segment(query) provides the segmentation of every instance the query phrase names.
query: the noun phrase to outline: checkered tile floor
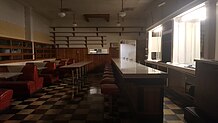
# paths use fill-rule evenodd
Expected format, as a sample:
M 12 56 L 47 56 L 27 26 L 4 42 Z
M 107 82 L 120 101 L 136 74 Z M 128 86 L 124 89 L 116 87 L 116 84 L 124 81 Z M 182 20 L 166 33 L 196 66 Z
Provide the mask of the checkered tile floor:
M 36 123 L 34 122 L 41 123 L 59 122 L 80 123 L 103 123 L 108 122 L 113 123 L 111 122 L 122 123 L 131 123 L 129 111 L 123 99 L 120 99 L 115 102 L 114 110 L 113 110 L 116 115 L 116 119 L 109 120 L 104 118 L 104 114 L 109 110 L 107 105 L 108 101 L 104 99 L 104 97 L 101 93 L 98 81 L 101 79 L 100 75 L 90 75 L 88 79 L 91 84 L 86 88 L 77 96 L 72 100 L 72 94 L 73 90 L 71 85 L 65 84 L 58 84 L 43 88 L 42 91 L 38 92 L 31 97 L 24 99 L 18 99 L 14 100 L 11 106 L 6 110 L 0 113 L 0 122 L 9 123 Z M 183 116 L 183 110 L 177 106 L 167 98 L 164 98 L 164 123 L 184 123 Z

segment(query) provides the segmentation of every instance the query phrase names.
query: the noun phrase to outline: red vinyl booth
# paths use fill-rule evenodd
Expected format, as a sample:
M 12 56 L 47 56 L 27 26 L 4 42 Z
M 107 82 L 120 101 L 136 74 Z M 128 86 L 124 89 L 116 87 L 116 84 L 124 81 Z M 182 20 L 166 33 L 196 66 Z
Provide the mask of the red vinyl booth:
M 0 90 L 0 111 L 4 110 L 5 109 L 11 105 L 11 101 L 13 94 L 13 90 L 1 89 Z
M 37 67 L 33 64 L 29 64 L 29 63 L 25 65 L 22 70 L 23 74 L 19 76 L 18 77 L 16 81 L 9 80 L 5 80 L 0 82 L 0 87 L 3 88 L 12 89 L 15 97 L 23 97 L 28 96 L 32 94 L 43 87 L 43 78 L 38 76 L 38 72 Z
M 75 59 L 70 59 L 67 61 L 67 65 L 69 65 L 75 63 Z
M 46 85 L 46 86 L 56 82 L 60 79 L 59 78 L 57 74 L 56 68 L 56 64 L 53 62 L 47 62 L 45 66 L 46 68 L 47 69 L 43 69 L 40 75 L 41 76 L 44 78 L 44 85 Z

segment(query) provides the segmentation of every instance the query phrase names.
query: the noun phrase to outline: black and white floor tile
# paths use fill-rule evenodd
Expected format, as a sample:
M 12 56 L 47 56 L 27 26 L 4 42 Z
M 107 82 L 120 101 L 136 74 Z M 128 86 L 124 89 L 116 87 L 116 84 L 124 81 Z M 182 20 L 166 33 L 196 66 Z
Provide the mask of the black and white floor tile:
M 113 114 L 115 114 L 116 118 L 106 118 L 105 115 L 109 111 L 108 104 L 108 100 L 104 98 L 101 92 L 99 84 L 99 80 L 101 79 L 100 75 L 89 75 L 88 82 L 82 92 L 80 92 L 79 96 L 75 96 L 72 100 L 72 94 L 74 91 L 71 85 L 62 83 L 56 84 L 48 87 L 44 87 L 41 91 L 36 93 L 32 96 L 28 98 L 24 99 L 15 99 L 10 107 L 4 111 L 0 113 L 0 122 L 7 123 L 56 123 L 54 122 L 61 123 L 106 123 L 108 122 L 113 123 L 131 123 L 131 117 L 129 111 L 125 102 L 122 98 L 119 99 L 114 102 L 113 110 Z M 164 101 L 164 123 L 184 123 L 183 114 L 183 110 L 167 98 L 165 96 Z

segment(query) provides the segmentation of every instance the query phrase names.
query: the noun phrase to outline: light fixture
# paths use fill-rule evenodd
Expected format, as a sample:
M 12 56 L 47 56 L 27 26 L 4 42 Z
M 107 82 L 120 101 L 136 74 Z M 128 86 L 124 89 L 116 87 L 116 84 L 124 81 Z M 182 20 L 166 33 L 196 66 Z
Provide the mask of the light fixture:
M 116 26 L 119 26 L 117 27 L 121 26 L 120 19 L 119 18 L 119 14 L 117 14 L 117 22 Z
M 62 18 L 66 16 L 66 14 L 63 10 L 62 0 L 61 0 L 61 4 L 60 8 L 61 6 L 60 11 L 58 14 L 58 16 Z
M 160 2 L 162 3 L 158 4 L 158 7 L 164 6 L 166 3 L 167 2 Z
M 124 17 L 126 16 L 126 12 L 124 11 L 123 4 L 123 0 L 122 1 L 122 7 L 121 5 L 122 8 L 120 12 L 119 11 L 119 16 L 123 18 Z
M 119 22 L 115 25 L 118 27 L 122 26 L 121 25 L 121 23 Z
M 206 7 L 202 7 L 200 8 L 199 8 L 181 17 L 181 21 L 186 21 L 197 20 L 201 21 L 206 19 Z
M 58 16 L 63 18 L 64 16 L 65 18 L 66 14 L 65 12 L 60 12 L 59 11 Z
M 73 26 L 76 27 L 77 25 L 76 21 L 75 20 L 75 14 L 73 14 Z
M 163 29 L 164 28 L 160 25 L 156 27 L 153 29 L 153 32 L 157 33 L 162 31 Z

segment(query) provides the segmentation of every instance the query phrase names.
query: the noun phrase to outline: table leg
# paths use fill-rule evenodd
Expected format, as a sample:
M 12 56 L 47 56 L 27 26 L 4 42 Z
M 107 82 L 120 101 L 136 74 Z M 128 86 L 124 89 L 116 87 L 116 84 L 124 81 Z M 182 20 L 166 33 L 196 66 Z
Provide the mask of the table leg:
M 76 92 L 75 89 L 77 89 L 75 83 L 75 77 L 74 70 L 71 71 L 72 73 L 71 72 L 72 76 L 72 91 L 73 89 L 72 95 L 72 99 L 73 99 L 76 93 L 74 92 Z

